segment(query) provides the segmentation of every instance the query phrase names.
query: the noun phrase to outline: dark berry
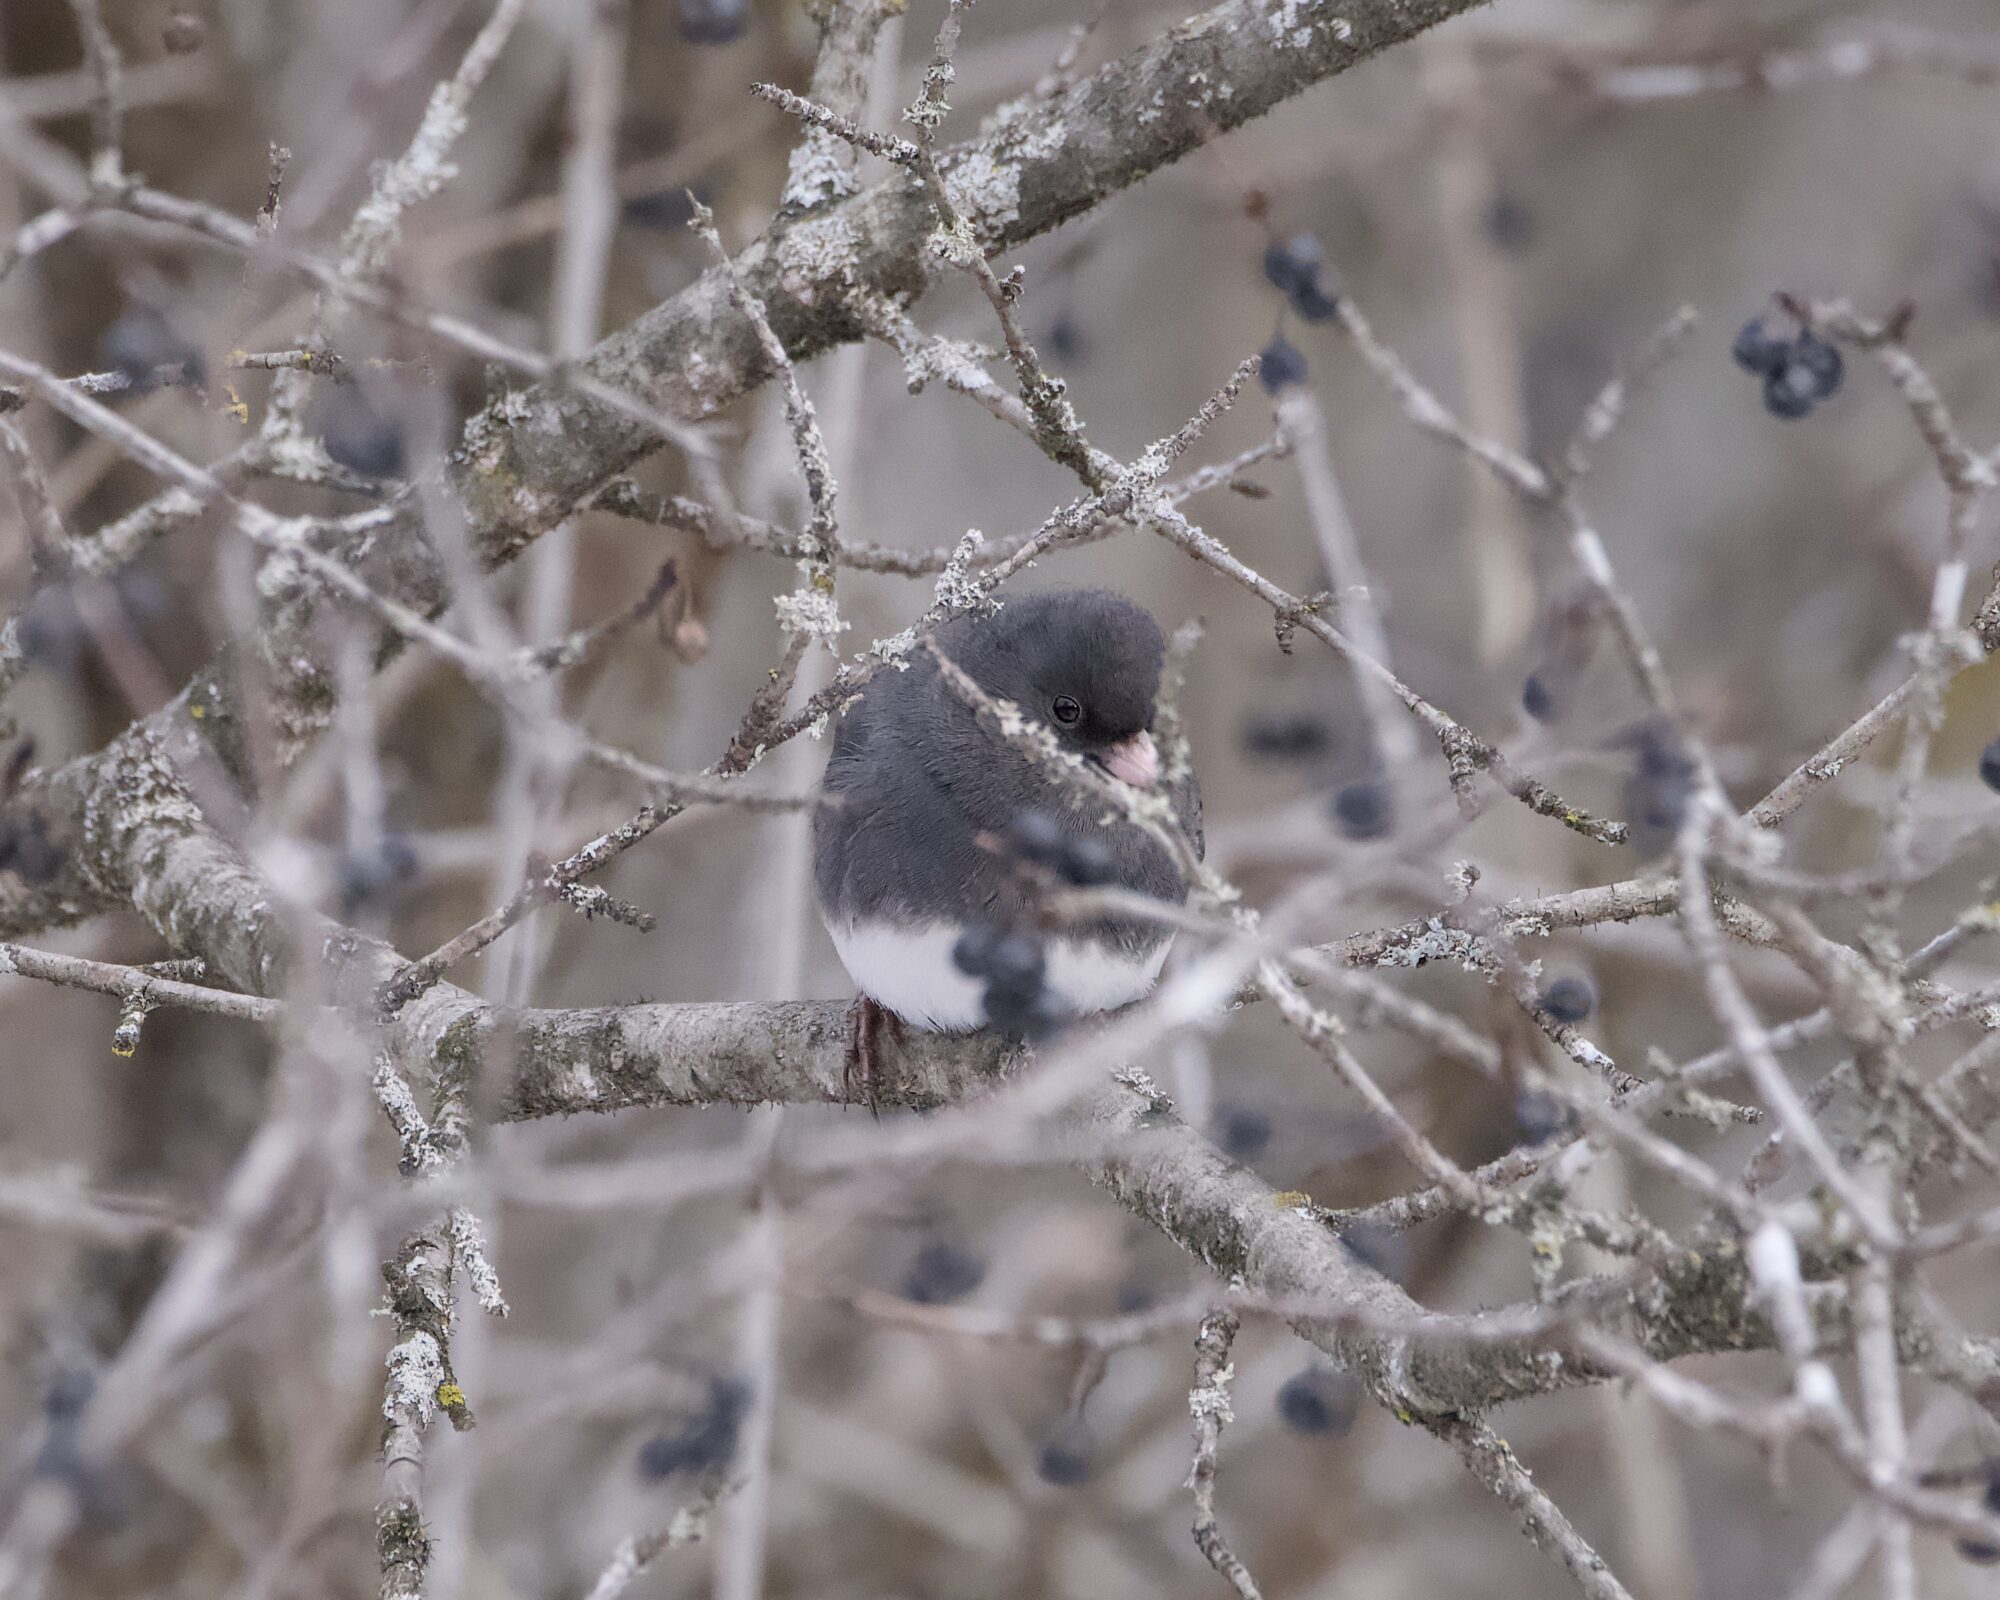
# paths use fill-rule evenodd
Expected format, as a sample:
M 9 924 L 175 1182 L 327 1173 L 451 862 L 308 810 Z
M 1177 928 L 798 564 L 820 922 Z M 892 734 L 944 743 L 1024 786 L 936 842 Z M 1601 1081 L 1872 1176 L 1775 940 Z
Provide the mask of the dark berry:
M 1062 361 L 1074 363 L 1085 359 L 1089 353 L 1090 343 L 1073 313 L 1064 311 L 1050 325 L 1044 338 L 1052 354 Z
M 1818 381 L 1807 368 L 1787 361 L 1767 374 L 1764 382 L 1763 395 L 1765 408 L 1774 416 L 1788 420 L 1802 419 L 1811 412 L 1818 398 Z
M 1567 1110 L 1556 1097 L 1543 1090 L 1523 1088 L 1516 1095 L 1514 1109 L 1518 1143 L 1531 1146 L 1544 1144 L 1563 1129 L 1567 1120 Z
M 1275 395 L 1288 386 L 1306 383 L 1308 372 L 1306 358 L 1300 350 L 1282 337 L 1275 337 L 1260 353 L 1259 379 L 1267 392 Z
M 1290 305 L 1302 319 L 1310 323 L 1321 323 L 1333 319 L 1339 311 L 1339 295 L 1325 288 L 1316 277 L 1297 288 L 1290 297 Z
M 985 977 L 991 972 L 994 948 L 1004 936 L 1001 929 L 989 924 L 981 924 L 969 928 L 953 943 L 952 960 L 958 970 L 970 976 Z
M 1109 847 L 1101 840 L 1089 837 L 1080 837 L 1069 841 L 1064 857 L 1058 869 L 1062 877 L 1077 887 L 1089 887 L 1110 882 L 1115 874 L 1115 864 Z
M 1309 233 L 1300 233 L 1282 241 L 1273 241 L 1266 249 L 1263 264 L 1265 276 L 1272 285 L 1289 298 L 1316 281 L 1323 257 L 1323 250 L 1316 236 Z
M 1044 1445 L 1038 1460 L 1038 1473 L 1046 1482 L 1061 1487 L 1076 1487 L 1090 1478 L 1092 1467 L 1092 1442 L 1087 1425 L 1080 1416 L 1071 1415 L 1062 1422 Z
M 1555 698 L 1545 679 L 1539 674 L 1532 674 L 1524 681 L 1521 697 L 1521 704 L 1526 714 L 1537 721 L 1546 723 L 1552 720 L 1556 713 Z
M 207 38 L 207 24 L 202 18 L 184 10 L 176 10 L 165 17 L 161 30 L 162 47 L 171 55 L 193 54 L 201 49 Z
M 1008 850 L 1019 859 L 1052 869 L 1059 864 L 1066 847 L 1066 838 L 1060 822 L 1052 813 L 1044 810 L 1030 810 L 1016 814 L 1002 835 Z
M 37 886 L 47 883 L 57 875 L 65 859 L 64 853 L 49 836 L 46 818 L 37 813 L 0 822 L 0 868 L 11 872 L 27 884 Z
M 935 1240 L 924 1245 L 912 1261 L 904 1279 L 903 1294 L 907 1299 L 929 1305 L 949 1304 L 962 1298 L 976 1290 L 985 1275 L 985 1264 L 977 1255 L 947 1241 Z
M 1041 941 L 1028 934 L 1008 933 L 995 940 L 988 954 L 985 974 L 993 990 L 1024 998 L 1036 993 L 1041 989 L 1045 966 L 1045 954 Z
M 1653 857 L 1673 846 L 1694 788 L 1694 766 L 1671 741 L 1655 729 L 1642 730 L 1637 739 L 1637 760 L 1635 770 L 1624 785 L 1622 800 L 1630 844 L 1644 857 Z
M 418 868 L 418 856 L 410 840 L 398 833 L 385 833 L 372 849 L 343 851 L 339 866 L 339 897 L 343 920 L 351 920 L 364 910 L 379 903 L 391 891 L 409 880 Z
M 728 1467 L 735 1454 L 740 1427 L 749 1406 L 750 1387 L 739 1379 L 728 1377 L 711 1378 L 706 1406 L 677 1432 L 664 1433 L 646 1442 L 639 1451 L 639 1465 L 642 1475 L 657 1480 L 682 1472 L 722 1471 Z
M 1996 738 L 1984 748 L 1979 759 L 1978 770 L 1981 781 L 1989 788 L 2000 793 L 2000 738 Z
M 149 306 L 135 304 L 128 307 L 101 335 L 99 354 L 105 365 L 121 374 L 135 391 L 147 392 L 164 383 L 200 384 L 204 372 L 200 352 L 168 323 L 164 315 Z
M 1792 349 L 1792 339 L 1785 329 L 1772 318 L 1760 314 L 1747 321 L 1738 333 L 1732 347 L 1732 358 L 1745 370 L 1762 375 L 1773 373 L 1784 365 Z
M 1521 254 L 1533 246 L 1538 233 L 1538 220 L 1532 208 L 1518 196 L 1503 192 L 1495 197 L 1485 216 L 1486 233 L 1493 244 L 1508 254 Z
M 1053 1037 L 1068 1019 L 1068 1015 L 1058 1000 L 1043 987 L 1024 994 L 995 985 L 988 988 L 983 1002 L 988 1025 L 1010 1039 L 1031 1044 L 1039 1044 Z
M 678 0 L 678 24 L 681 37 L 691 44 L 708 45 L 728 43 L 738 38 L 745 32 L 748 21 L 748 0 Z
M 1815 401 L 1825 400 L 1837 392 L 1844 376 L 1844 363 L 1840 350 L 1808 330 L 1802 330 L 1790 348 L 1785 363 L 1787 368 L 1803 374 L 1805 379 L 1810 381 Z
M 43 1413 L 51 1423 L 69 1423 L 79 1418 L 92 1397 L 96 1387 L 95 1374 L 88 1368 L 80 1364 L 64 1363 L 51 1374 L 42 1401 Z
M 1253 717 L 1243 726 L 1242 739 L 1246 750 L 1253 755 L 1272 760 L 1302 760 L 1322 754 L 1332 746 L 1332 732 L 1324 718 L 1309 712 L 1280 712 Z
M 1597 998 L 1595 991 L 1588 979 L 1579 975 L 1567 975 L 1556 979 L 1545 986 L 1538 997 L 1538 1008 L 1553 1021 L 1564 1024 L 1575 1024 L 1584 1021 L 1595 1009 Z
M 49 584 L 34 595 L 20 614 L 18 638 L 25 659 L 65 676 L 75 668 L 85 637 L 82 622 L 69 589 L 62 584 Z
M 359 385 L 352 383 L 335 384 L 318 420 L 321 444 L 333 462 L 365 478 L 393 478 L 403 475 L 408 461 L 403 430 L 394 419 L 385 414 Z
M 1146 1310 L 1156 1303 L 1157 1296 L 1153 1287 L 1143 1278 L 1135 1275 L 1121 1283 L 1115 1296 L 1115 1310 L 1121 1315 L 1131 1315 Z
M 1966 1560 L 1983 1565 L 2000 1564 L 2000 1545 L 1983 1539 L 1965 1538 L 1958 1542 L 1958 1551 Z M 1987 1460 L 1987 1483 L 1982 1499 L 1983 1508 L 1990 1513 L 2000 1516 L 2000 1456 Z
M 1220 1147 L 1235 1160 L 1246 1162 L 1255 1160 L 1269 1145 L 1273 1132 L 1272 1120 L 1262 1112 L 1246 1106 L 1225 1104 L 1217 1109 L 1215 1120 L 1215 1138 Z
M 694 215 L 688 186 L 676 186 L 626 199 L 621 210 L 626 221 L 637 227 L 665 231 L 677 231 L 686 227 Z M 705 192 L 698 190 L 695 198 L 702 198 Z
M 1362 780 L 1343 787 L 1336 794 L 1333 801 L 1334 816 L 1343 834 L 1354 840 L 1369 840 L 1382 837 L 1391 830 L 1393 808 L 1388 788 L 1378 780 Z
M 1368 1221 L 1356 1221 L 1340 1231 L 1342 1246 L 1351 1257 L 1362 1265 L 1391 1280 L 1400 1280 L 1408 1266 L 1408 1249 L 1403 1237 L 1379 1225 Z
M 1317 1362 L 1287 1380 L 1278 1392 L 1277 1405 L 1282 1422 L 1294 1432 L 1305 1435 L 1343 1435 L 1350 1429 L 1358 1413 L 1361 1395 L 1359 1385 L 1354 1379 Z

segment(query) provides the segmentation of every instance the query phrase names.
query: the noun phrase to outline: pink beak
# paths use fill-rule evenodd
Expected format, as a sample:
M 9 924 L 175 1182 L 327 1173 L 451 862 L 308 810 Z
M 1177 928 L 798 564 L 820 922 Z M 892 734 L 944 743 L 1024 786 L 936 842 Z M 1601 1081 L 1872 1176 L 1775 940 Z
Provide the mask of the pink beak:
M 1105 749 L 1100 758 L 1103 766 L 1115 777 L 1137 788 L 1150 788 L 1159 776 L 1159 758 L 1157 749 L 1150 733 L 1142 731 Z

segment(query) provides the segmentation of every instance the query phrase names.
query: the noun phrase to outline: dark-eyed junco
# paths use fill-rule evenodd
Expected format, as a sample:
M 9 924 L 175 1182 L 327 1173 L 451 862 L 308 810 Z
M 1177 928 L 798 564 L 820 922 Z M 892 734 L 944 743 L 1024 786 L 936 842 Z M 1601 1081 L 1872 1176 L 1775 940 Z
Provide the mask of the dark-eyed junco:
M 1023 857 L 1076 882 L 1105 883 L 1178 903 L 1187 887 L 1167 849 L 1128 821 L 1105 821 L 1105 807 L 1081 802 L 1047 771 L 997 737 L 943 677 L 935 659 L 922 651 L 870 680 L 839 721 L 823 787 L 839 804 L 818 809 L 814 827 L 816 882 L 823 919 L 858 991 L 857 1042 L 866 1053 L 872 1005 L 928 1030 L 961 1031 L 992 1024 L 1032 1035 L 1018 1020 L 1110 1010 L 1147 994 L 1162 968 L 1172 933 L 1154 923 L 1116 917 L 1044 931 L 1025 913 L 1020 888 Z M 1116 780 L 1149 789 L 1161 781 L 1161 759 L 1150 730 L 1164 657 L 1162 631 L 1142 608 L 1107 590 L 1075 589 L 1008 598 L 997 612 L 954 619 L 936 632 L 937 648 L 990 696 L 1009 701 Z M 1191 773 L 1174 788 L 1176 813 L 1199 849 L 1201 800 Z M 995 999 L 1005 987 L 987 964 L 1012 965 L 1005 1016 Z

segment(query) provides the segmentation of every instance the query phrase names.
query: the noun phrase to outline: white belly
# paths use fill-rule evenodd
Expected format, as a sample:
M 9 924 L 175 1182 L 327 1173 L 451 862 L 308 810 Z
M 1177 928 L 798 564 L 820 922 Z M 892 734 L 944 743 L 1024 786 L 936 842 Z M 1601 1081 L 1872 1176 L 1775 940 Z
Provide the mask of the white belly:
M 950 953 L 964 928 L 947 923 L 907 930 L 884 923 L 829 924 L 829 933 L 845 967 L 858 989 L 907 1021 L 934 1031 L 969 1031 L 984 1026 L 983 983 L 956 968 Z M 1067 1009 L 1077 1014 L 1110 1010 L 1144 997 L 1158 980 L 1170 940 L 1142 955 L 1113 950 L 1092 942 L 1058 939 L 1047 942 L 1045 982 Z

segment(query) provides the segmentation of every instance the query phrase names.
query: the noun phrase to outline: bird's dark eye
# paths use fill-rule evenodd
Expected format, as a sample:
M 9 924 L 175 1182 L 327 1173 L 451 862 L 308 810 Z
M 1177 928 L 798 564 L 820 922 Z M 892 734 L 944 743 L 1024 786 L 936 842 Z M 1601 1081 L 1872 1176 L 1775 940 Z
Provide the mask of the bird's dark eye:
M 1058 722 L 1065 725 L 1072 725 L 1079 721 L 1082 714 L 1082 707 L 1076 699 L 1066 695 L 1062 695 L 1055 698 L 1052 705 L 1052 713 Z

